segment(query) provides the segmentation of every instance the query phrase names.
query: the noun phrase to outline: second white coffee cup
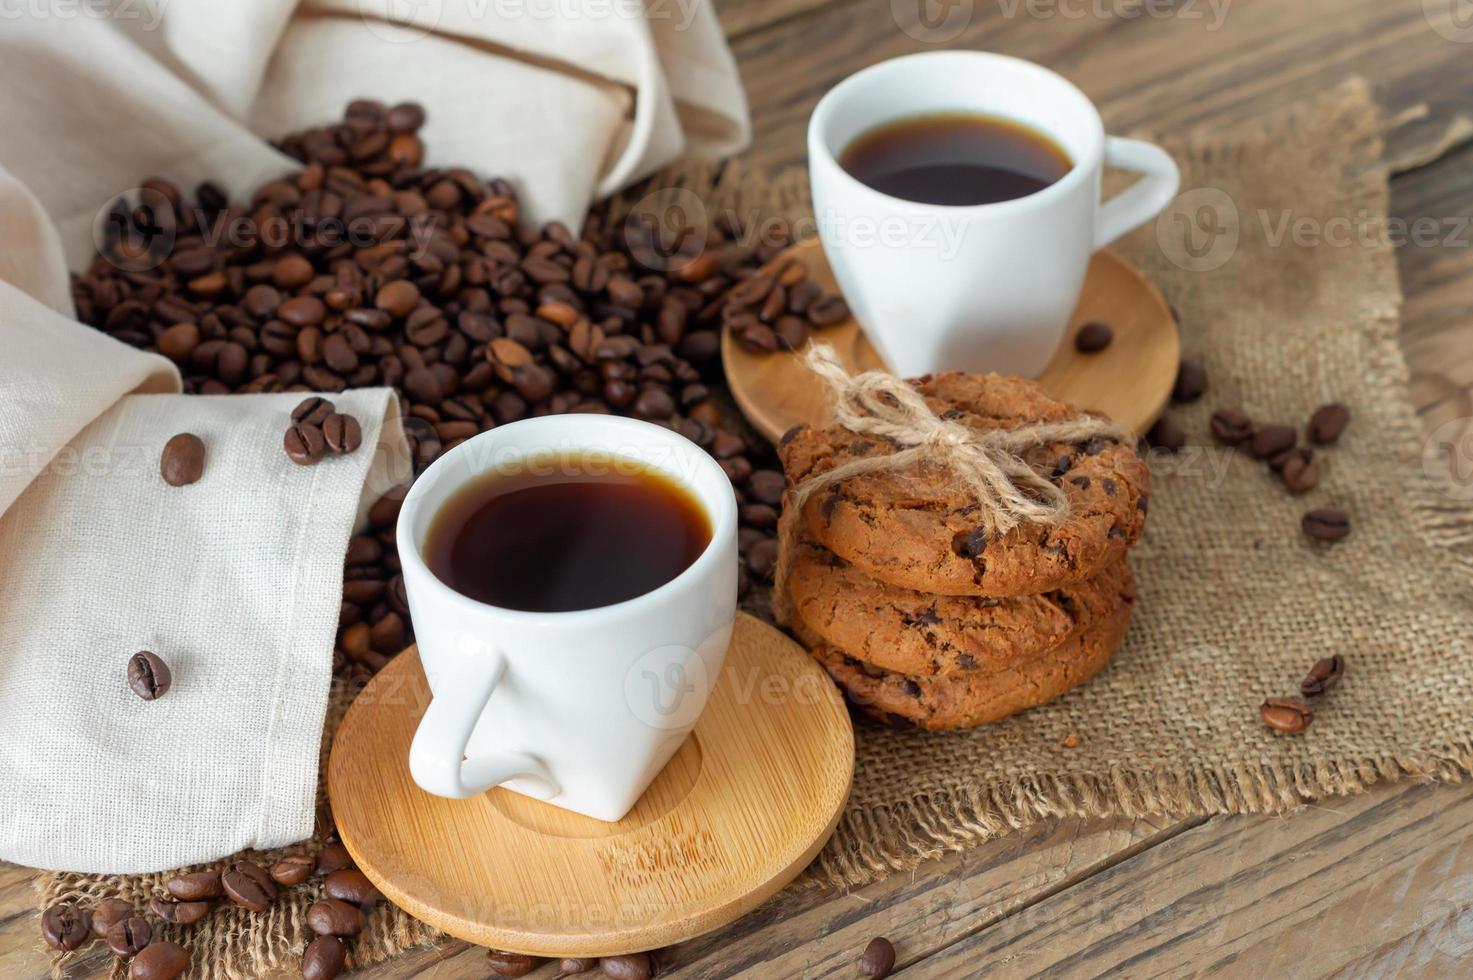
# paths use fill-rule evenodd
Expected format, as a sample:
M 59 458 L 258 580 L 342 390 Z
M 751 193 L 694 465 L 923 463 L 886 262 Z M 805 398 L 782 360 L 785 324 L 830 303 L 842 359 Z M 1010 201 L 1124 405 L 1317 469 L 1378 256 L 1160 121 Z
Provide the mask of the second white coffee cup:
M 825 95 L 812 113 L 807 134 L 814 215 L 830 266 L 861 325 L 891 368 L 905 377 L 941 370 L 993 371 L 1035 376 L 1044 369 L 1061 340 L 1083 285 L 1091 253 L 1157 215 L 1176 194 L 1180 173 L 1168 154 L 1148 142 L 1106 136 L 1098 111 L 1086 96 L 1061 76 L 1028 61 L 985 52 L 945 51 L 912 55 L 877 64 L 846 79 Z M 844 170 L 838 159 L 853 140 L 877 126 L 922 114 L 962 112 L 998 117 L 1027 125 L 1055 142 L 1069 156 L 1073 168 L 1058 181 L 1026 197 L 974 206 L 928 205 L 893 197 L 871 188 Z M 1102 170 L 1107 165 L 1141 172 L 1142 179 L 1107 203 L 1100 200 Z

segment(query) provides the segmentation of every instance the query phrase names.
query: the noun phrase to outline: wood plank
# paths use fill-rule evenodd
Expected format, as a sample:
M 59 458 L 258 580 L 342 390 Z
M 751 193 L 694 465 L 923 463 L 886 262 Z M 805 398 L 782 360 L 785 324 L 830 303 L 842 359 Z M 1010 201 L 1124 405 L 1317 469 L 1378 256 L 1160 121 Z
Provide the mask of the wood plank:
M 1376 963 L 1396 964 L 1396 975 L 1455 976 L 1473 952 L 1473 786 L 1437 787 L 1402 783 L 1351 798 L 1327 801 L 1281 818 L 1215 818 L 1144 851 L 959 942 L 900 975 L 911 980 L 979 976 L 1183 976 L 1187 975 L 1284 976 L 1364 975 Z
M 1408 117 L 1389 134 L 1391 155 L 1415 161 L 1436 147 L 1473 100 L 1473 61 L 1466 45 L 1451 42 L 1433 30 L 1416 0 L 1386 4 L 1380 0 L 1242 0 L 1218 5 L 1220 20 L 1207 0 L 1181 0 L 1171 16 L 1095 16 L 1093 9 L 1141 12 L 1139 4 L 1091 4 L 1078 0 L 962 1 L 956 9 L 971 11 L 964 31 L 942 43 L 927 43 L 928 31 L 914 20 L 915 3 L 886 0 L 837 0 L 797 20 L 785 21 L 735 38 L 734 47 L 747 86 L 754 120 L 753 162 L 770 168 L 800 164 L 804 158 L 804 128 L 813 105 L 828 88 L 855 70 L 890 57 L 941 47 L 986 49 L 1032 59 L 1066 74 L 1099 104 L 1111 130 L 1124 132 L 1136 127 L 1171 128 L 1223 123 L 1257 117 L 1358 74 L 1370 79 L 1387 114 Z M 1037 17 L 1050 9 L 1070 12 Z

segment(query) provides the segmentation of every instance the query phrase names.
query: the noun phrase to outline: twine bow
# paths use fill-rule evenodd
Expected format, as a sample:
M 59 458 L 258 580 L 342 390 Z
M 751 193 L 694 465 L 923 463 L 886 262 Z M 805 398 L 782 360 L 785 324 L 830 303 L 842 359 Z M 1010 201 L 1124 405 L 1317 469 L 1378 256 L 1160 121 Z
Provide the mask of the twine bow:
M 1110 420 L 1088 414 L 1057 422 L 1039 422 L 1008 429 L 980 430 L 937 416 L 913 387 L 895 376 L 877 371 L 849 375 L 831 345 L 815 341 L 809 344 L 803 363 L 830 386 L 836 422 L 855 434 L 885 438 L 896 445 L 896 452 L 852 460 L 811 478 L 789 491 L 779 528 L 780 555 L 774 578 L 774 602 L 782 622 L 789 620 L 784 582 L 796 540 L 802 508 L 816 493 L 851 478 L 881 471 L 900 471 L 925 462 L 942 466 L 969 489 L 978 504 L 977 522 L 991 535 L 1005 533 L 1024 523 L 1055 526 L 1069 519 L 1070 503 L 1064 490 L 1034 470 L 1019 454 L 1050 442 L 1074 442 L 1100 437 L 1128 440 L 1126 434 Z

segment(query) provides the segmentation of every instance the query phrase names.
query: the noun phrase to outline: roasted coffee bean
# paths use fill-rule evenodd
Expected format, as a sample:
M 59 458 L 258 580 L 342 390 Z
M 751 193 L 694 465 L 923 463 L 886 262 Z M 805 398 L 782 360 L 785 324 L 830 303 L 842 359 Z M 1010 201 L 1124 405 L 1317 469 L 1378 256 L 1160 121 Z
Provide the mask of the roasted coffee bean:
M 362 442 L 362 434 L 360 424 L 354 416 L 335 412 L 327 417 L 321 425 L 322 436 L 327 451 L 339 455 L 352 453 L 360 447 Z
M 1186 444 L 1187 437 L 1184 428 L 1173 419 L 1163 415 L 1151 428 L 1147 433 L 1146 438 L 1148 444 L 1155 448 L 1174 453 Z
M 807 315 L 810 321 L 819 327 L 831 326 L 850 318 L 850 311 L 846 302 L 838 296 L 826 296 L 810 304 L 807 310 Z
M 340 843 L 329 843 L 324 846 L 317 855 L 316 873 L 322 875 L 330 875 L 337 871 L 353 867 L 354 863 L 346 848 Z
M 1101 351 L 1110 345 L 1113 339 L 1113 329 L 1107 324 L 1097 321 L 1092 321 L 1084 324 L 1075 335 L 1075 348 L 1082 353 L 1093 353 Z
M 1280 424 L 1268 424 L 1258 428 L 1254 433 L 1249 444 L 1251 454 L 1258 459 L 1268 459 L 1293 448 L 1297 440 L 1297 433 L 1293 427 Z
M 301 972 L 304 980 L 332 980 L 342 972 L 346 961 L 346 947 L 339 937 L 328 935 L 318 935 L 308 944 L 304 952 L 301 964 Z
M 498 975 L 508 978 L 515 978 L 524 976 L 536 969 L 543 962 L 540 958 L 519 954 L 488 949 L 486 957 L 488 968 Z
M 657 964 L 652 954 L 648 952 L 642 952 L 615 956 L 602 957 L 599 962 L 600 971 L 611 980 L 651 980 L 657 973 Z
M 781 504 L 786 484 L 786 477 L 779 470 L 754 470 L 747 481 L 747 488 L 752 497 L 759 502 L 775 507 Z
M 136 695 L 147 702 L 161 697 L 168 692 L 172 682 L 171 672 L 167 664 L 153 652 L 144 650 L 134 654 L 129 660 L 127 670 L 129 686 Z
M 298 296 L 284 301 L 276 310 L 276 318 L 299 328 L 320 325 L 327 317 L 327 309 L 321 300 L 313 296 Z
M 266 869 L 249 860 L 241 859 L 231 863 L 221 874 L 221 883 L 226 896 L 235 904 L 254 912 L 266 911 L 275 901 L 277 896 L 277 888 Z
M 1285 487 L 1295 494 L 1301 494 L 1316 488 L 1320 479 L 1319 465 L 1305 452 L 1292 453 L 1279 469 L 1280 477 Z
M 158 352 L 177 362 L 183 362 L 189 359 L 200 343 L 200 332 L 198 326 L 188 321 L 174 324 L 161 333 L 157 341 Z
M 1315 410 L 1308 423 L 1308 436 L 1315 444 L 1330 444 L 1336 442 L 1349 424 L 1350 414 L 1348 407 L 1340 403 L 1331 403 L 1322 406 Z
M 63 950 L 75 950 L 90 938 L 91 925 L 90 916 L 73 904 L 64 902 L 55 904 L 47 908 L 41 918 L 42 935 L 46 943 L 54 949 Z
M 1302 529 L 1310 538 L 1324 542 L 1333 542 L 1345 538 L 1350 532 L 1349 516 L 1342 510 L 1334 508 L 1320 508 L 1307 512 L 1302 519 Z
M 300 854 L 286 856 L 274 863 L 269 870 L 270 877 L 278 884 L 285 886 L 295 886 L 307 880 L 314 870 L 316 862 L 310 855 Z
M 205 461 L 205 445 L 199 437 L 191 433 L 180 433 L 170 438 L 164 446 L 160 461 L 160 472 L 164 481 L 171 486 L 180 487 L 194 483 L 202 477 Z
M 1221 409 L 1213 413 L 1210 422 L 1210 429 L 1215 440 L 1221 444 L 1229 446 L 1237 446 L 1252 438 L 1254 429 L 1252 421 L 1244 414 L 1234 409 Z
M 297 465 L 312 465 L 321 460 L 326 450 L 326 442 L 321 428 L 307 423 L 295 423 L 286 430 L 283 440 L 284 452 Z
M 105 938 L 110 928 L 115 924 L 136 915 L 136 910 L 131 904 L 120 899 L 107 899 L 100 904 L 92 911 L 90 923 L 93 935 L 101 938 Z
M 106 936 L 107 945 L 114 955 L 121 957 L 131 957 L 142 951 L 149 944 L 152 937 L 152 928 L 145 919 L 135 916 L 116 923 L 111 927 Z
M 892 943 L 884 937 L 876 937 L 867 944 L 861 957 L 860 968 L 863 975 L 876 980 L 889 976 L 895 966 L 896 952 Z
M 1197 402 L 1207 391 L 1207 374 L 1201 361 L 1184 359 L 1180 362 L 1171 397 L 1174 402 L 1182 404 Z
M 329 897 L 362 907 L 376 903 L 382 897 L 379 891 L 361 871 L 350 869 L 343 869 L 328 875 L 324 883 L 324 891 Z
M 1313 697 L 1323 694 L 1338 684 L 1345 672 L 1345 661 L 1342 655 L 1336 655 L 1318 660 L 1300 685 L 1301 694 L 1305 697 Z
M 1265 700 L 1260 709 L 1261 718 L 1267 726 L 1277 731 L 1289 734 L 1297 734 L 1307 729 L 1313 721 L 1313 711 L 1308 705 L 1296 699 L 1275 697 Z
M 133 958 L 130 968 L 131 980 L 174 980 L 185 972 L 190 962 L 190 955 L 184 948 L 173 942 L 161 940 L 151 943 Z
M 307 924 L 312 930 L 320 935 L 351 936 L 358 934 L 365 926 L 365 919 L 359 908 L 338 899 L 328 898 L 312 903 L 307 912 Z
M 171 897 L 179 901 L 200 901 L 221 897 L 223 893 L 220 871 L 203 871 L 171 877 L 165 884 L 166 889 Z
M 565 978 L 589 972 L 599 967 L 599 961 L 594 958 L 564 957 L 558 961 L 554 980 L 561 980 Z
M 186 902 L 175 902 L 156 897 L 149 902 L 149 911 L 166 923 L 182 925 L 193 924 L 206 916 L 211 908 L 210 903 L 204 901 Z
M 755 541 L 752 546 L 745 551 L 748 569 L 758 577 L 765 580 L 770 580 L 776 565 L 777 557 L 777 543 L 774 538 L 762 537 Z

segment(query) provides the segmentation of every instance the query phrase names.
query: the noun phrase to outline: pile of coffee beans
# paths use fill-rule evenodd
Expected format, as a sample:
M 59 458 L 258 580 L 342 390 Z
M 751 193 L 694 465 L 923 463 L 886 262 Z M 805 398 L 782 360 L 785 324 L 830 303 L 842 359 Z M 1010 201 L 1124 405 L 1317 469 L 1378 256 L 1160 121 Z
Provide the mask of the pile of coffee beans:
M 286 428 L 283 439 L 284 450 L 288 458 L 299 465 L 314 465 L 326 455 L 344 455 L 356 451 L 362 443 L 361 425 L 353 415 L 337 412 L 334 403 L 319 396 L 311 396 L 299 403 L 292 411 L 290 424 Z
M 651 980 L 660 973 L 660 962 L 657 952 L 640 952 L 599 958 L 585 957 L 564 957 L 556 961 L 557 971 L 554 977 L 561 978 L 588 973 L 596 969 L 609 980 Z M 488 949 L 486 959 L 487 965 L 496 976 L 507 978 L 516 978 L 525 976 L 549 961 L 544 958 Z
M 196 187 L 191 201 L 166 179 L 147 180 L 135 199 L 117 201 L 99 256 L 72 285 L 79 318 L 126 343 L 167 356 L 179 365 L 187 392 L 209 394 L 298 391 L 335 393 L 350 387 L 385 385 L 397 388 L 417 472 L 467 437 L 521 418 L 570 412 L 617 413 L 671 426 L 709 451 L 732 480 L 741 506 L 742 589 L 770 576 L 776 553 L 774 536 L 783 478 L 767 445 L 746 430 L 720 394 L 720 330 L 735 328 L 763 348 L 770 332 L 798 343 L 808 328 L 841 321 L 849 311 L 778 256 L 790 237 L 783 225 L 765 224 L 759 242 L 748 244 L 738 221 L 721 214 L 701 233 L 666 234 L 662 221 L 595 211 L 578 236 L 554 221 L 537 230 L 522 224 L 515 190 L 506 179 L 481 180 L 464 168 L 423 168 L 422 108 L 359 100 L 336 123 L 289 137 L 279 147 L 303 165 L 236 202 L 211 182 Z M 400 489 L 376 506 L 369 528 L 349 546 L 337 664 L 347 675 L 370 675 L 413 638 L 392 531 Z M 355 425 L 335 430 L 326 416 L 313 427 L 294 419 L 282 443 L 291 459 L 309 464 L 362 438 Z
M 1297 734 L 1306 730 L 1314 721 L 1314 711 L 1305 700 L 1289 697 L 1270 697 L 1260 707 L 1261 718 L 1269 728 L 1287 734 Z M 1346 671 L 1346 660 L 1341 654 L 1317 660 L 1300 685 L 1300 693 L 1303 699 L 1317 698 L 1327 693 L 1339 683 Z

